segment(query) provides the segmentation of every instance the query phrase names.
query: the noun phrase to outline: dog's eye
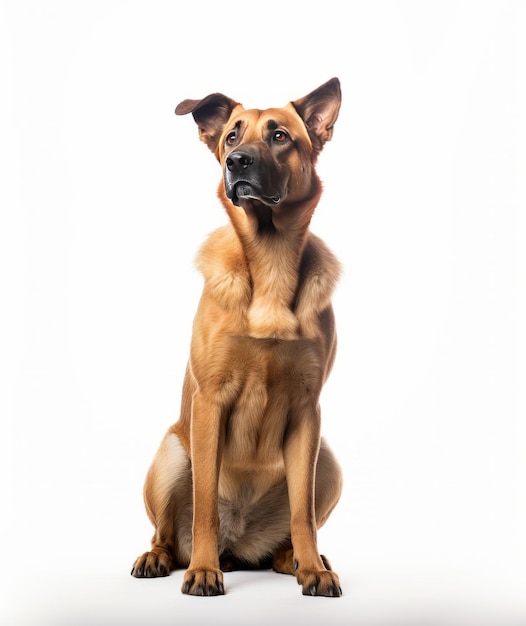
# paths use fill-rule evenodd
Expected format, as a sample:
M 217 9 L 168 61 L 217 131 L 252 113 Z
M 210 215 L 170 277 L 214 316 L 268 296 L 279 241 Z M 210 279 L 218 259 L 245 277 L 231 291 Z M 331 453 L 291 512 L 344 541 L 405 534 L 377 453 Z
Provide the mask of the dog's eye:
M 282 143 L 286 142 L 288 138 L 288 134 L 285 132 L 281 130 L 276 130 L 278 131 L 275 131 L 273 136 L 273 140 L 278 143 Z
M 235 143 L 237 136 L 236 132 L 235 131 L 231 131 L 226 137 L 226 142 L 228 145 L 232 145 Z

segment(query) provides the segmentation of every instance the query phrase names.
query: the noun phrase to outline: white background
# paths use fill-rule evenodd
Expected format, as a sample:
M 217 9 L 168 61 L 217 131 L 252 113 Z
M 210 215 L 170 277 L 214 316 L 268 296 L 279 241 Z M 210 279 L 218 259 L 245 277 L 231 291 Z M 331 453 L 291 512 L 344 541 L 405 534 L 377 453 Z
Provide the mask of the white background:
M 278 2 L 34 1 L 0 2 L 0 420 L 2 578 L 0 620 L 5 625 L 93 626 L 294 622 L 301 624 L 526 624 L 526 3 L 505 1 L 447 2 Z M 311 91 L 334 75 L 342 80 L 343 104 L 332 142 L 327 145 L 318 166 L 326 191 L 311 225 L 341 259 L 345 270 L 334 299 L 340 339 L 337 363 L 323 396 L 324 433 L 343 464 L 345 495 L 318 540 L 340 574 L 345 596 L 338 600 L 303 598 L 293 579 L 268 572 L 226 574 L 227 596 L 209 600 L 180 595 L 181 571 L 163 580 L 136 580 L 128 575 L 134 558 L 148 547 L 152 530 L 142 504 L 143 477 L 165 429 L 176 419 L 192 319 L 202 283 L 192 261 L 204 236 L 227 219 L 215 196 L 220 168 L 198 138 L 193 119 L 173 116 L 176 103 L 220 91 L 250 107 L 280 106 Z

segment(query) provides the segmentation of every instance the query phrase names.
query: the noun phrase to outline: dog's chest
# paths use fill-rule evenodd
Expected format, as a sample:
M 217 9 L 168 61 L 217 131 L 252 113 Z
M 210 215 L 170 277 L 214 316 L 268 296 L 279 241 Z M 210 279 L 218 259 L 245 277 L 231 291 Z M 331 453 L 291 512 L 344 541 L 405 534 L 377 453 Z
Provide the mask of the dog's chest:
M 237 367 L 232 363 L 231 375 L 236 381 L 235 390 L 226 417 L 226 431 L 224 461 L 233 467 L 256 468 L 282 467 L 282 445 L 291 412 L 299 412 L 305 404 L 317 403 L 322 384 L 322 373 L 321 360 L 314 342 L 307 340 L 292 341 L 270 340 L 256 340 L 249 338 L 239 338 L 236 350 L 245 352 L 245 356 Z

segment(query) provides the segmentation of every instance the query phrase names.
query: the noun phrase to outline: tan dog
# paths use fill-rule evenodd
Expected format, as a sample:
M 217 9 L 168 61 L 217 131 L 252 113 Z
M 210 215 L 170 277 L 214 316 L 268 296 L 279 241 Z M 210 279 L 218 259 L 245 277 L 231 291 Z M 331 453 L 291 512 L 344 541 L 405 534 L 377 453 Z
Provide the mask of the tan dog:
M 342 481 L 340 467 L 320 435 L 319 395 L 332 367 L 336 346 L 335 324 L 330 299 L 340 272 L 340 264 L 322 241 L 309 231 L 310 220 L 321 196 L 321 183 L 315 171 L 315 162 L 326 141 L 330 139 L 341 103 L 340 84 L 335 77 L 311 93 L 281 108 L 250 110 L 218 92 L 199 100 L 185 100 L 176 107 L 177 115 L 192 113 L 199 129 L 199 135 L 220 162 L 224 174 L 218 193 L 231 222 L 211 234 L 198 255 L 197 264 L 204 277 L 204 288 L 194 322 L 190 357 L 183 387 L 180 419 L 166 433 L 147 475 L 144 491 L 146 509 L 155 529 L 151 550 L 136 559 L 131 573 L 137 577 L 167 576 L 172 569 L 187 567 L 182 586 L 183 593 L 198 595 L 224 594 L 223 572 L 237 568 L 268 568 L 295 575 L 305 595 L 341 596 L 339 579 L 317 548 L 316 534 L 340 498 Z

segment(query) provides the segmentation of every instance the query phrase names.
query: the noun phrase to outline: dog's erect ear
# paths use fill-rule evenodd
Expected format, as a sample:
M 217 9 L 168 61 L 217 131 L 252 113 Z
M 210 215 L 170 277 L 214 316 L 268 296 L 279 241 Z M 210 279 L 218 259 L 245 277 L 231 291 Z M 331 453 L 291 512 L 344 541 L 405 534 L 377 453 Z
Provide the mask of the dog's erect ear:
M 341 96 L 340 83 L 338 78 L 332 78 L 324 84 L 301 99 L 291 102 L 300 116 L 303 120 L 308 131 L 315 151 L 320 152 L 325 142 L 331 139 L 333 132 L 333 126 L 337 119 L 341 102 Z
M 195 121 L 198 126 L 200 139 L 207 144 L 211 151 L 218 157 L 218 142 L 224 127 L 230 116 L 233 110 L 239 104 L 221 93 L 213 93 L 200 100 L 193 100 L 187 99 L 178 104 L 175 110 L 176 115 L 181 115 L 192 113 Z

